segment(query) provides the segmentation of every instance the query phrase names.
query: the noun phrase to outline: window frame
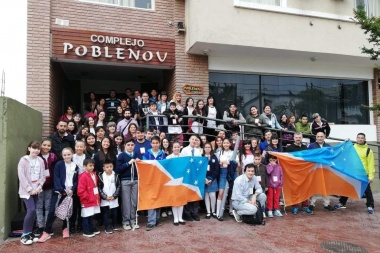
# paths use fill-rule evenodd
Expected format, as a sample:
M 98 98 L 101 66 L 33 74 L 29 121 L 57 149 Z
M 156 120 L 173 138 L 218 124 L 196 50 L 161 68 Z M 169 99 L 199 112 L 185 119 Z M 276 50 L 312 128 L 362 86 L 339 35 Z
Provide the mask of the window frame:
M 136 7 L 132 6 L 126 6 L 120 5 L 120 0 L 117 0 L 117 4 L 115 4 L 99 2 L 92 0 L 77 0 L 80 2 L 88 4 L 96 4 L 115 7 L 122 8 L 134 9 L 148 11 L 155 11 L 155 0 L 150 0 L 151 2 L 151 9 L 145 8 Z
M 372 16 L 376 17 L 380 17 L 380 10 L 379 13 L 375 13 L 375 15 L 372 14 L 371 11 L 374 12 L 374 1 L 376 0 L 361 0 L 365 3 L 364 7 L 364 11 L 365 9 L 368 18 L 372 17 Z M 355 8 L 356 10 L 359 5 L 358 2 L 358 0 L 353 1 L 355 2 Z

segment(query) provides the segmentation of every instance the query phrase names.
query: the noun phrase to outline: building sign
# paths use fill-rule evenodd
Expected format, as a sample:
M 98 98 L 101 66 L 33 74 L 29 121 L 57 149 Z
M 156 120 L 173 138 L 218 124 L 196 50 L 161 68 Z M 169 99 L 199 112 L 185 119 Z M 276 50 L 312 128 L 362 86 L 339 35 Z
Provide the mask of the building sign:
M 141 36 L 133 36 L 87 31 L 67 29 L 52 29 L 52 58 L 57 60 L 64 59 L 96 61 L 139 64 L 160 66 L 172 69 L 175 65 L 175 49 L 174 40 Z
M 202 86 L 186 84 L 185 86 L 184 84 L 182 88 L 184 92 L 186 95 L 203 95 L 203 88 Z

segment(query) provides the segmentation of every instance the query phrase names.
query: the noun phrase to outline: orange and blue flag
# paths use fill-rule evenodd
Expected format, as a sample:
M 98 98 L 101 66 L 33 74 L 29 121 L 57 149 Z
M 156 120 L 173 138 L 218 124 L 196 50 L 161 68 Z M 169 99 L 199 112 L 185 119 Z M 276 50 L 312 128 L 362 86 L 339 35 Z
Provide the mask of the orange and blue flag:
M 351 142 L 344 142 L 335 146 L 289 153 L 284 153 L 270 152 L 277 157 L 283 170 L 284 177 L 283 192 L 285 204 L 287 206 L 300 203 L 306 200 L 316 194 L 320 194 L 324 196 L 331 195 L 345 196 L 351 198 L 360 199 L 364 192 L 368 184 L 368 177 L 361 161 Z
M 205 179 L 206 177 L 208 161 L 206 157 L 179 157 L 165 160 L 148 160 L 136 162 L 138 171 L 138 210 L 146 210 L 169 206 L 181 206 L 193 201 L 203 200 L 204 195 Z

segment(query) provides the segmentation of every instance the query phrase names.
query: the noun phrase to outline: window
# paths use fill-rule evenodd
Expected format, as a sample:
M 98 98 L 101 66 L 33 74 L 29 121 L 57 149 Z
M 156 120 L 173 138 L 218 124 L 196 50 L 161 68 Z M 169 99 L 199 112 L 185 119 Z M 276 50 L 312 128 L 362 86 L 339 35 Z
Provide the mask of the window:
M 337 124 L 369 124 L 369 111 L 363 108 L 361 104 L 369 104 L 368 91 L 368 82 L 363 80 L 349 80 L 320 78 L 300 77 L 258 75 L 227 73 L 210 73 L 210 95 L 214 96 L 217 107 L 221 110 L 226 110 L 231 102 L 235 103 L 244 116 L 248 114 L 249 110 L 252 105 L 258 106 L 261 112 L 264 104 L 270 104 L 274 113 L 279 117 L 282 113 L 291 114 L 295 114 L 297 119 L 304 113 L 310 118 L 313 113 L 317 112 L 329 122 Z
M 369 18 L 370 17 L 374 16 L 376 17 L 380 16 L 380 1 L 378 0 L 356 0 L 356 7 L 360 5 L 364 6 L 364 8 Z
M 91 2 L 107 4 L 112 5 L 127 7 L 141 8 L 144 9 L 153 9 L 154 7 L 154 0 L 82 0 L 86 2 Z

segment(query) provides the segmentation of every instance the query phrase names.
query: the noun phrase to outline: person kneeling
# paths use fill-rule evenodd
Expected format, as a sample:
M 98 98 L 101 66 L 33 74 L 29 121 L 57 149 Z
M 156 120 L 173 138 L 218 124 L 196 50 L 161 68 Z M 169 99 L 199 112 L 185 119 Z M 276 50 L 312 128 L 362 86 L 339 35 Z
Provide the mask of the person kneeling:
M 232 198 L 233 213 L 236 221 L 241 223 L 242 219 L 241 215 L 255 215 L 258 210 L 256 202 L 258 200 L 263 211 L 264 209 L 266 200 L 266 196 L 262 189 L 260 184 L 254 174 L 255 169 L 253 164 L 247 164 L 244 169 L 244 173 L 235 179 L 233 189 L 232 195 L 231 200 Z

